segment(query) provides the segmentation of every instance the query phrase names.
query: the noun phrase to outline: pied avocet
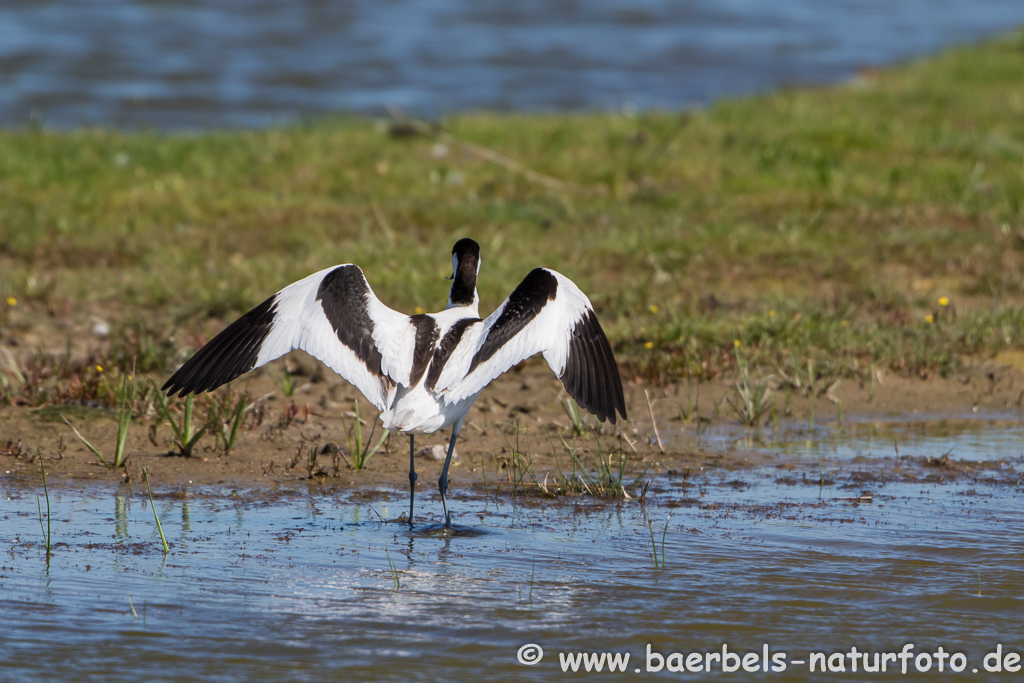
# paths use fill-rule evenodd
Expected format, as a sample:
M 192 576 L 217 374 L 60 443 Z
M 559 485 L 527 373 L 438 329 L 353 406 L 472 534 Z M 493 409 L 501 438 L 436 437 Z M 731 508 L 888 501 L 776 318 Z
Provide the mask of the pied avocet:
M 358 265 L 346 264 L 324 269 L 288 286 L 241 317 L 195 353 L 162 387 L 170 396 L 210 391 L 297 348 L 317 358 L 355 386 L 379 411 L 385 429 L 410 434 L 410 506 L 408 522 L 412 526 L 415 482 L 414 434 L 428 434 L 450 426 L 452 433 L 439 483 L 446 528 L 452 525 L 446 499 L 449 466 L 462 423 L 479 393 L 494 379 L 528 357 L 541 353 L 575 402 L 601 419 L 616 423 L 616 411 L 626 419 L 622 385 L 610 345 L 585 294 L 570 279 L 550 269 L 534 268 L 489 318 L 479 319 L 476 283 L 480 265 L 479 245 L 471 239 L 460 239 L 452 249 L 453 280 L 446 309 L 437 313 L 408 316 L 388 308 L 375 296 Z

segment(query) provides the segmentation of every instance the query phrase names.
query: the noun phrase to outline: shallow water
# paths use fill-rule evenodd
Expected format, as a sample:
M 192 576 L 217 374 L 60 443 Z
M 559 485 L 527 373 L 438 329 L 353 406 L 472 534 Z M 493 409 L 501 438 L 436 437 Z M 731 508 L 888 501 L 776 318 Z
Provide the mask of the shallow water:
M 981 461 L 1024 457 L 1024 416 L 1019 412 L 967 413 L 941 416 L 918 414 L 869 418 L 858 416 L 844 422 L 831 418 L 808 422 L 781 421 L 774 430 L 769 423 L 758 429 L 748 429 L 733 425 L 721 425 L 699 432 L 696 425 L 664 434 L 665 442 L 680 447 L 763 451 L 771 453 L 845 461 L 856 458 L 894 457 L 941 457 L 944 453 L 958 460 Z
M 579 652 L 630 653 L 627 674 L 602 674 L 606 679 L 685 675 L 648 671 L 647 644 L 658 654 L 729 651 L 783 655 L 787 667 L 777 680 L 821 680 L 808 671 L 810 652 L 896 652 L 913 642 L 913 653 L 961 652 L 974 680 L 1014 680 L 1013 673 L 986 673 L 982 659 L 997 646 L 1024 653 L 1019 620 L 1024 611 L 1022 494 L 1016 484 L 1024 465 L 1017 455 L 954 481 L 935 480 L 928 466 L 905 459 L 894 477 L 890 455 L 876 457 L 878 478 L 868 481 L 844 476 L 872 460 L 864 456 L 839 463 L 825 488 L 816 484 L 817 457 L 778 455 L 789 479 L 780 484 L 778 465 L 726 471 L 708 467 L 683 479 L 676 473 L 656 476 L 645 503 L 500 497 L 496 503 L 481 490 L 454 489 L 455 522 L 476 532 L 447 537 L 429 533 L 426 524 L 438 521 L 439 500 L 418 495 L 424 528 L 384 522 L 406 509 L 403 492 L 335 491 L 325 486 L 299 491 L 202 489 L 158 491 L 156 505 L 173 551 L 164 558 L 144 487 L 59 488 L 51 491 L 55 550 L 47 563 L 36 508 L 38 491 L 6 486 L 0 499 L 0 643 L 0 679 L 191 680 L 547 680 L 563 675 L 560 657 Z M 519 663 L 517 653 L 527 644 L 540 644 L 545 656 L 531 667 Z M 767 674 L 722 673 L 720 662 L 711 662 L 716 680 L 743 680 Z M 921 453 L 941 455 L 948 429 L 930 445 L 918 438 Z M 848 659 L 843 680 L 879 680 L 880 674 L 851 673 Z M 651 528 L 665 567 L 653 567 Z M 871 503 L 855 502 L 865 488 L 872 493 Z M 1000 429 L 974 430 L 998 438 Z
M 347 111 L 379 111 L 389 105 L 429 116 L 467 109 L 531 110 L 689 107 L 724 97 L 797 84 L 834 82 L 852 77 L 859 68 L 893 63 L 1008 30 L 1024 21 L 1024 2 L 1013 0 L 859 0 L 765 2 L 750 0 L 672 2 L 668 0 L 609 0 L 481 3 L 464 0 L 324 2 L 320 0 L 229 0 L 218 2 L 143 0 L 7 0 L 0 7 L 0 126 L 23 125 L 33 119 L 58 127 L 90 125 L 178 128 L 270 125 L 309 115 Z

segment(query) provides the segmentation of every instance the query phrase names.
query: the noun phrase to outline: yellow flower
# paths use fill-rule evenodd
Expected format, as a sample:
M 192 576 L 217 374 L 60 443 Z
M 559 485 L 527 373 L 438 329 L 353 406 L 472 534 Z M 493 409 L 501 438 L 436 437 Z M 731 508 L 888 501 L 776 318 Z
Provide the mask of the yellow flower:
M 932 314 L 927 314 L 925 317 L 925 322 L 929 324 L 933 323 L 934 322 L 934 318 Z
M 7 297 L 6 301 L 9 306 L 13 307 L 17 305 L 17 300 L 15 297 L 11 296 Z
M 949 305 L 950 301 L 948 297 L 944 296 L 940 297 L 939 297 L 938 301 L 939 305 L 944 307 Z
M 419 315 L 424 313 L 424 308 L 420 306 L 416 306 L 414 309 L 415 314 Z
M 644 347 L 647 349 L 651 349 L 654 347 L 654 343 L 650 341 L 646 342 L 645 341 Z
M 776 314 L 775 310 L 769 310 L 768 315 L 770 318 L 774 318 L 776 315 Z
M 653 314 L 657 314 L 660 312 L 660 308 L 656 305 L 653 304 L 648 307 L 649 312 Z
M 735 340 L 734 341 L 734 346 L 735 348 L 739 348 L 743 345 L 742 344 L 741 340 L 737 339 Z
M 98 365 L 95 366 L 97 371 L 98 372 L 102 373 L 103 371 L 103 370 L 102 366 Z

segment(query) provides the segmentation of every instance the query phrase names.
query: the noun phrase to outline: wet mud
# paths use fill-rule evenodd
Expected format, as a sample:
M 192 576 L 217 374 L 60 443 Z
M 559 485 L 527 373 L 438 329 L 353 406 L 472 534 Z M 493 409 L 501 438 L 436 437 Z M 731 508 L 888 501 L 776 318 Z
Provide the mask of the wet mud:
M 754 427 L 742 425 L 732 405 L 736 392 L 733 381 L 655 386 L 626 382 L 629 419 L 612 427 L 584 414 L 582 430 L 575 431 L 563 407 L 565 391 L 543 363 L 534 359 L 502 377 L 486 389 L 469 414 L 459 439 L 450 475 L 453 497 L 466 488 L 557 494 L 556 485 L 573 468 L 566 446 L 573 448 L 587 467 L 599 460 L 624 461 L 623 483 L 637 483 L 657 475 L 684 480 L 705 471 L 740 472 L 754 468 L 772 468 L 780 485 L 807 485 L 807 472 L 794 475 L 794 454 L 818 457 L 834 443 L 871 437 L 871 453 L 845 453 L 842 470 L 814 479 L 845 487 L 899 481 L 947 481 L 960 477 L 996 477 L 1014 451 L 965 459 L 952 437 L 949 452 L 907 449 L 918 432 L 975 432 L 1020 424 L 1024 374 L 1014 368 L 982 365 L 952 377 L 921 380 L 881 375 L 873 386 L 842 379 L 820 395 L 779 387 L 767 397 L 775 409 L 766 409 Z M 285 397 L 269 372 L 235 384 L 257 398 L 247 411 L 233 449 L 226 453 L 211 432 L 200 439 L 190 458 L 178 454 L 170 426 L 150 415 L 133 419 L 127 443 L 128 463 L 124 469 L 104 467 L 62 421 L 65 415 L 100 452 L 112 453 L 117 432 L 116 410 L 86 406 L 0 407 L 0 477 L 8 483 L 39 484 L 41 457 L 52 485 L 90 481 L 139 483 L 145 467 L 156 488 L 210 486 L 280 489 L 313 487 L 361 490 L 357 495 L 408 490 L 409 444 L 405 435 L 391 435 L 363 469 L 354 469 L 350 452 L 355 401 L 359 401 L 363 442 L 381 435 L 373 409 L 347 384 L 314 368 L 299 368 L 294 394 Z M 434 491 L 450 432 L 416 437 L 418 491 Z

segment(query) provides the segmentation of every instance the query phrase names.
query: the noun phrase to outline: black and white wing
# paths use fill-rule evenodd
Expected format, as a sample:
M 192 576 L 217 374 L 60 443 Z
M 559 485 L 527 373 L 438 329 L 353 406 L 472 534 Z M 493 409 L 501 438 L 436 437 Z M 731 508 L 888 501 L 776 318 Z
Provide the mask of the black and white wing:
M 195 353 L 162 387 L 170 395 L 176 393 L 180 396 L 212 390 L 295 349 L 301 349 L 321 361 L 358 388 L 369 401 L 381 410 L 385 409 L 396 382 L 408 383 L 409 370 L 402 361 L 404 347 L 414 342 L 414 328 L 407 317 L 383 305 L 372 292 L 360 268 L 350 263 L 320 271 L 286 287 L 238 319 Z
M 595 315 L 589 299 L 571 280 L 552 270 L 537 268 L 530 272 L 498 309 L 485 320 L 461 332 L 465 339 L 463 348 L 468 348 L 470 352 L 453 354 L 441 372 L 434 390 L 443 395 L 446 403 L 455 403 L 476 394 L 495 378 L 526 358 L 541 352 L 569 394 L 581 407 L 596 415 L 602 421 L 616 422 L 616 410 L 625 420 L 626 414 L 622 385 L 610 345 Z

